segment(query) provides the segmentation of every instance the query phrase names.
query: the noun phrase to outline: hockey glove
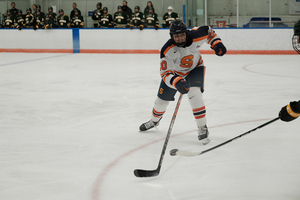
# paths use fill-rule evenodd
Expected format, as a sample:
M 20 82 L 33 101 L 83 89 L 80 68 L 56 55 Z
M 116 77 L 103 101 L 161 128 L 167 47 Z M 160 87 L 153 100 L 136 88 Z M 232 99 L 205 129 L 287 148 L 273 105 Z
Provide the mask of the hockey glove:
M 211 46 L 211 47 L 215 52 L 215 54 L 219 56 L 223 56 L 227 51 L 226 48 L 221 41 L 222 40 L 217 40 L 213 42 Z
M 293 101 L 295 102 L 290 102 L 290 104 L 283 107 L 279 113 L 279 116 L 282 121 L 288 122 L 293 120 L 300 116 L 300 110 L 297 110 L 296 108 L 296 104 L 299 102 Z
M 133 25 L 130 25 L 130 26 L 131 31 L 134 27 Z
M 189 86 L 187 82 L 180 76 L 174 76 L 171 80 L 172 85 L 182 94 L 185 94 L 189 92 Z
M 159 28 L 158 24 L 156 27 L 155 25 L 155 30 L 158 30 Z
M 142 25 L 140 25 L 139 28 L 141 30 L 143 30 L 144 26 Z
M 129 28 L 129 24 L 128 25 L 127 23 L 126 28 Z

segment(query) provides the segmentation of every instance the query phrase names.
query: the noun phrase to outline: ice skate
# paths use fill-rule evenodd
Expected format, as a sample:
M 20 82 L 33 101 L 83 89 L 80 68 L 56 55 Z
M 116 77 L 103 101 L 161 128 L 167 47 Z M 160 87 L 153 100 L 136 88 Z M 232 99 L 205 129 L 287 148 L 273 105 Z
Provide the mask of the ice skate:
M 204 145 L 208 144 L 210 141 L 208 137 L 209 133 L 208 129 L 206 125 L 203 126 L 199 127 L 198 128 L 198 138 L 202 143 Z
M 150 119 L 150 120 L 144 123 L 139 127 L 140 131 L 146 131 L 150 129 L 159 125 L 159 123 L 160 119 L 158 122 L 155 122 Z

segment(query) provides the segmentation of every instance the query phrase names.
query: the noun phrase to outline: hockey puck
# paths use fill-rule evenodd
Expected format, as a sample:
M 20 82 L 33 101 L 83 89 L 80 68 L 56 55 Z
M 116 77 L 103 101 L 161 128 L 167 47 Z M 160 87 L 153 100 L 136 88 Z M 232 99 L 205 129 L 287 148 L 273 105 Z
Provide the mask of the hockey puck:
M 172 149 L 170 152 L 171 157 L 172 156 L 176 156 L 177 154 L 175 153 L 179 150 L 177 149 Z

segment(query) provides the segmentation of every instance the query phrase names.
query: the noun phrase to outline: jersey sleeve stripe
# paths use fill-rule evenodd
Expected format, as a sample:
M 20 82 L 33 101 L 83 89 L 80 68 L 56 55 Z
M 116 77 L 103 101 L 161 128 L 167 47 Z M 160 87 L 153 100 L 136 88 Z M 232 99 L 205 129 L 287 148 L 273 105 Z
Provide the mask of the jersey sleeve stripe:
M 187 76 L 190 72 L 190 71 L 186 73 L 182 73 L 182 72 L 175 71 L 175 73 L 181 76 Z
M 208 43 L 207 41 L 208 45 L 214 37 L 218 35 L 212 30 L 214 32 L 210 32 L 208 36 Z
M 204 36 L 198 38 L 194 38 L 193 41 L 193 42 L 197 42 L 207 39 L 208 35 Z
M 169 70 L 167 71 L 165 71 L 165 72 L 161 74 L 161 76 L 165 76 L 167 74 L 173 74 L 173 71 Z

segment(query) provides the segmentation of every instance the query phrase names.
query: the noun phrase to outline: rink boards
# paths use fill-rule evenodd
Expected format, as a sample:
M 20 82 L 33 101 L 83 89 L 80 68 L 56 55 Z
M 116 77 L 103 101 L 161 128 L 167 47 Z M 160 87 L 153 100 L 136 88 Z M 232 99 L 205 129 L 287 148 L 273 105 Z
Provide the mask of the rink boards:
M 133 30 L 127 29 L 72 29 L 30 30 L 24 29 L 20 31 L 16 29 L 0 29 L 1 42 L 0 43 L 0 52 L 17 52 L 40 53 L 135 53 L 140 54 L 159 53 L 161 48 L 170 37 L 168 29 L 162 29 L 158 30 L 150 29 L 145 29 L 141 31 L 137 29 Z M 241 29 L 243 28 L 233 29 L 219 28 L 214 30 L 221 38 L 228 50 L 228 54 L 296 54 L 292 46 L 293 28 L 277 28 L 255 29 Z M 204 54 L 214 54 L 209 45 L 202 45 L 200 52 Z

